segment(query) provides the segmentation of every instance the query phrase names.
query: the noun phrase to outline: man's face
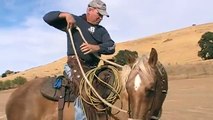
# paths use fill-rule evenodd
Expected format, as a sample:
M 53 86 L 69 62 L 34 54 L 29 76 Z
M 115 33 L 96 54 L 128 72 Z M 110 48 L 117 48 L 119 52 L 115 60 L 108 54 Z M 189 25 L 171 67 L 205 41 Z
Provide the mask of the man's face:
M 103 19 L 103 15 L 102 15 L 98 12 L 97 8 L 95 8 L 89 7 L 87 13 L 87 21 L 92 24 L 95 25 L 99 24 L 102 20 Z

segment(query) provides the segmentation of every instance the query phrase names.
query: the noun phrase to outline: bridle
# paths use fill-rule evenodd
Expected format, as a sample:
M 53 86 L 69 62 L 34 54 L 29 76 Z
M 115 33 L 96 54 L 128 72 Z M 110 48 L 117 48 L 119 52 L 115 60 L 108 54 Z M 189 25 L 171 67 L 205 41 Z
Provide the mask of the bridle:
M 154 88 L 152 91 L 154 92 L 154 98 L 153 96 L 151 104 L 148 110 L 146 110 L 148 111 L 144 113 L 149 113 L 152 109 L 154 105 L 155 101 L 154 102 L 155 99 L 157 90 L 159 79 L 157 79 L 155 83 Z M 130 106 L 131 108 L 130 98 L 128 95 L 128 114 L 129 116 L 128 120 L 144 120 L 142 119 L 135 119 L 131 118 L 131 110 Z M 161 119 L 157 116 L 150 116 L 150 119 L 154 120 L 158 120 Z M 159 74 L 161 74 L 161 73 L 158 69 Z M 155 72 L 157 72 L 156 70 Z

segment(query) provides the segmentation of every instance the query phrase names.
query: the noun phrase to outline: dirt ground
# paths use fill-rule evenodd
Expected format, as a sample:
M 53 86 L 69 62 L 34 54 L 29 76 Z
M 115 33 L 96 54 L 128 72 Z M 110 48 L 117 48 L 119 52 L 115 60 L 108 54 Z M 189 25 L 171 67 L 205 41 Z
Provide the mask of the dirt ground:
M 169 84 L 169 88 L 168 95 L 164 104 L 164 107 L 162 116 L 162 120 L 213 120 L 213 86 L 212 88 L 213 82 L 213 76 L 207 76 L 203 78 L 189 79 L 185 79 L 170 81 Z
M 8 90 L 4 91 L 0 91 L 0 120 L 6 120 L 6 119 L 5 116 L 6 118 L 5 113 L 5 109 L 6 103 L 10 95 L 14 90 Z
M 169 89 L 167 97 L 164 103 L 163 109 L 163 113 L 161 119 L 162 120 L 212 120 L 213 118 L 213 86 L 212 88 L 213 82 L 213 76 L 206 76 L 204 77 L 197 78 L 191 79 L 185 79 L 173 80 L 169 81 Z M 6 120 L 5 116 L 5 112 L 4 109 L 9 96 L 14 90 L 10 90 L 6 91 L 1 91 L 0 94 L 0 120 Z

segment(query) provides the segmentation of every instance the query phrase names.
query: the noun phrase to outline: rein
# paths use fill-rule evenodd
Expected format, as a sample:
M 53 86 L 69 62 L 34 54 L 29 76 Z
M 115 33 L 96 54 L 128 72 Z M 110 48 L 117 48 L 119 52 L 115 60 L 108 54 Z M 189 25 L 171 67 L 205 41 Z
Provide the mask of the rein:
M 69 28 L 68 31 L 72 45 L 74 52 L 77 57 L 76 57 L 78 64 L 80 68 L 81 74 L 82 72 L 83 78 L 84 78 L 86 82 L 89 86 L 91 89 L 100 100 L 105 104 L 110 107 L 118 110 L 122 112 L 127 113 L 127 111 L 122 109 L 118 107 L 113 105 L 104 99 L 100 96 L 92 85 L 87 78 L 87 76 L 86 76 L 81 64 L 76 50 L 72 34 L 71 35 L 71 31 Z M 124 66 L 122 66 L 110 61 L 101 59 L 101 58 L 95 55 L 97 57 L 102 60 L 118 67 L 124 68 L 122 67 Z M 80 28 L 77 26 L 76 27 L 76 28 L 79 32 L 81 36 L 85 43 L 87 43 L 87 42 L 84 37 L 82 33 Z

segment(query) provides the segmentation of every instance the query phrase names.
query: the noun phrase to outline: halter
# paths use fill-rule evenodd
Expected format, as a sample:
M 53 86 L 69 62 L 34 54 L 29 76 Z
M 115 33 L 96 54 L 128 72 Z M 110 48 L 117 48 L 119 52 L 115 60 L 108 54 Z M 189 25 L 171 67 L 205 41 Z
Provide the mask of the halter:
M 152 100 L 151 106 L 149 108 L 146 113 L 149 113 L 152 109 L 155 102 L 154 100 L 155 100 L 157 90 L 158 84 L 158 82 L 161 80 L 157 79 L 155 83 L 154 90 L 153 90 L 155 94 Z M 128 112 L 129 118 L 131 116 L 131 112 L 130 107 L 131 103 L 130 105 L 130 98 L 128 95 Z M 163 73 L 161 72 L 159 67 L 161 66 L 157 66 L 157 71 L 154 71 L 159 73 L 157 74 L 161 74 L 159 75 L 163 76 Z M 150 119 L 154 120 L 158 120 L 161 118 L 157 116 L 151 116 Z M 144 120 L 142 119 L 138 119 L 128 118 L 128 120 Z M 168 91 L 166 90 L 162 90 L 162 93 L 166 93 Z M 141 69 L 140 67 L 139 69 Z M 164 79 L 163 81 L 165 81 Z

